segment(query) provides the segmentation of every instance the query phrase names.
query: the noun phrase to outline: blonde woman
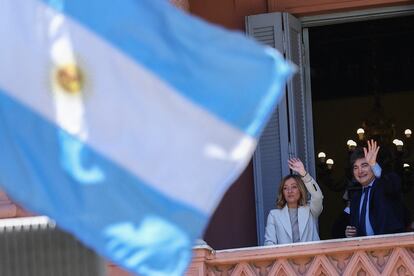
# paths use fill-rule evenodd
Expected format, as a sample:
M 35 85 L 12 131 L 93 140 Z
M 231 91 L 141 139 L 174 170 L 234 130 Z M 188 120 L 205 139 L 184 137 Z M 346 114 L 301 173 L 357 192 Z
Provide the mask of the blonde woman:
M 283 178 L 279 188 L 276 205 L 276 209 L 271 210 L 268 216 L 266 228 L 264 245 L 282 244 L 300 242 L 319 240 L 318 229 L 318 218 L 322 211 L 323 207 L 323 195 L 316 181 L 307 173 L 301 160 L 296 158 L 288 159 L 288 164 L 291 169 L 299 175 L 289 175 Z M 309 203 L 307 200 L 307 194 L 309 191 L 310 197 Z

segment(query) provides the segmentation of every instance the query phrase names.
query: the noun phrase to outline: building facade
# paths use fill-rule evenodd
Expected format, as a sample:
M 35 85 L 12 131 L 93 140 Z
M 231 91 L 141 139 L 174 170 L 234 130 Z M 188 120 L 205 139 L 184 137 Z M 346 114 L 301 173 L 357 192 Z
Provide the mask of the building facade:
M 402 0 L 262 0 L 212 0 L 208 1 L 192 0 L 171 0 L 179 7 L 206 20 L 229 29 L 241 31 L 265 44 L 276 48 L 283 53 L 298 66 L 298 72 L 286 87 L 286 95 L 275 111 L 264 133 L 254 156 L 247 168 L 226 194 L 211 221 L 204 238 L 208 245 L 195 248 L 194 263 L 187 274 L 192 275 L 294 275 L 394 275 L 414 275 L 414 236 L 410 234 L 392 236 L 333 241 L 267 248 L 255 247 L 262 244 L 266 216 L 269 209 L 273 208 L 278 183 L 283 176 L 289 173 L 285 160 L 290 156 L 297 156 L 302 159 L 311 173 L 316 174 L 316 166 L 312 104 L 311 74 L 309 66 L 309 36 L 311 28 L 335 24 L 393 17 L 414 15 L 414 1 Z M 0 218 L 28 216 L 31 215 L 12 202 L 4 193 L 0 193 Z M 109 264 L 110 275 L 126 275 L 128 274 Z M 238 249 L 244 247 L 256 248 Z

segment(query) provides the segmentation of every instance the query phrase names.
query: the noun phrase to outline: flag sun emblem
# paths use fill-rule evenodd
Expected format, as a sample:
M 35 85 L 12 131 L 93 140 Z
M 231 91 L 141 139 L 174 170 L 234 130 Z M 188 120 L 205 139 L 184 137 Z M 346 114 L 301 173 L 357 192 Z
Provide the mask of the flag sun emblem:
M 84 76 L 81 70 L 77 65 L 73 64 L 67 64 L 61 66 L 57 68 L 55 76 L 55 79 L 60 88 L 70 94 L 74 94 L 80 92 L 82 89 L 84 85 Z

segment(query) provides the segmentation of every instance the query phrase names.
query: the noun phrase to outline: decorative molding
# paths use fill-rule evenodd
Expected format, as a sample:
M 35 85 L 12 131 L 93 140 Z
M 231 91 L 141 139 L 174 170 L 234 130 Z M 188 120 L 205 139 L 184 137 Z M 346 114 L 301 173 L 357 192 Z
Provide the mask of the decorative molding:
M 308 271 L 305 273 L 308 275 L 320 275 L 339 276 L 339 274 L 335 268 L 333 267 L 328 259 L 325 255 L 318 255 L 320 256 L 316 256 L 316 257 Z
M 352 257 L 352 253 L 338 253 L 340 254 L 328 255 L 327 256 L 328 259 L 335 268 L 339 274 L 343 274 L 343 273 L 345 269 L 348 265 Z
M 309 256 L 305 256 L 305 257 L 289 259 L 289 262 L 292 267 L 296 273 L 294 274 L 299 275 L 305 275 L 311 265 L 314 258 Z
M 286 276 L 295 275 L 295 272 L 286 259 L 283 259 L 278 262 L 275 262 L 269 274 L 270 275 L 277 275 Z
M 361 275 L 372 276 L 379 275 L 379 271 L 375 268 L 377 267 L 373 265 L 364 251 L 357 251 L 353 256 L 350 262 L 344 272 L 344 275 Z
M 253 276 L 257 275 L 256 273 L 248 263 L 239 263 L 235 268 L 231 275 L 237 276 L 238 275 Z
M 414 247 L 410 247 L 412 248 L 406 248 L 407 252 L 412 259 L 411 261 L 414 263 Z
M 390 257 L 393 250 L 391 249 L 386 249 L 388 250 L 383 250 L 373 251 L 367 252 L 367 254 L 373 264 L 378 268 L 381 273 L 383 272 L 386 265 Z
M 299 16 L 321 14 L 325 13 L 340 12 L 361 9 L 377 8 L 379 7 L 400 5 L 409 4 L 413 4 L 412 0 L 329 0 L 331 1 L 323 0 L 268 0 L 268 6 L 269 12 L 288 12 L 294 15 Z
M 409 253 L 406 248 L 396 248 L 391 255 L 391 256 L 385 267 L 384 272 L 383 270 L 382 275 L 413 275 L 414 267 L 414 265 L 411 257 Z
M 215 251 L 210 248 L 194 249 L 194 258 L 186 275 L 191 276 L 210 275 L 208 276 L 231 275 L 259 276 L 264 275 L 348 275 L 414 275 L 414 233 L 404 233 L 400 234 L 333 240 L 295 244 Z M 205 274 L 194 273 L 196 267 L 204 267 Z
M 256 273 L 260 275 L 269 275 L 270 269 L 273 267 L 271 266 L 275 263 L 272 261 L 264 261 L 260 262 L 261 261 L 252 264 L 252 265 Z

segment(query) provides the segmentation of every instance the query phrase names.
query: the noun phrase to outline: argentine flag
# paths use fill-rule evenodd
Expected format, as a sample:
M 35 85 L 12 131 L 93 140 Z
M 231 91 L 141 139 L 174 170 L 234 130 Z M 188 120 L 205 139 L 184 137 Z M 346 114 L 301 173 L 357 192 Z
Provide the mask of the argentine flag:
M 292 66 L 284 62 L 281 56 L 272 49 L 263 47 L 237 33 L 231 33 L 197 19 L 175 8 L 167 0 L 0 0 L 0 185 L 15 200 L 30 210 L 53 218 L 58 225 L 110 260 L 139 275 L 182 275 L 191 260 L 191 249 L 195 239 L 201 237 L 209 218 L 225 191 L 249 162 L 262 129 L 282 93 L 285 81 L 292 74 Z

